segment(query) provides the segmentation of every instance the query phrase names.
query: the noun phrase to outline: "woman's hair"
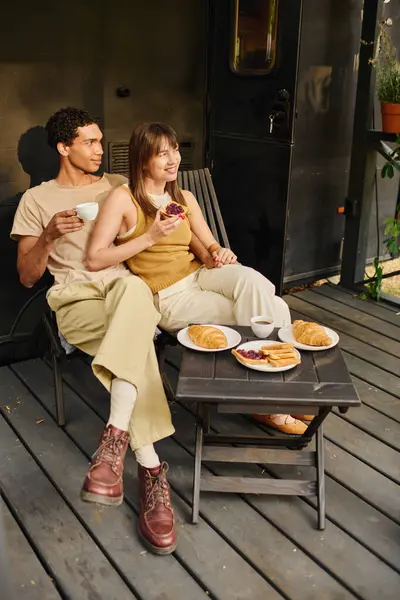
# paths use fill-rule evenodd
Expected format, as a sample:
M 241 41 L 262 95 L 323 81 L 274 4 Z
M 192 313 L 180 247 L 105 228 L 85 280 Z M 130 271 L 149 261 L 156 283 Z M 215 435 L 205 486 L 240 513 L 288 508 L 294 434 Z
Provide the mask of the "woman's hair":
M 163 142 L 166 140 L 170 147 L 176 148 L 178 144 L 176 133 L 171 127 L 160 123 L 144 123 L 135 127 L 130 140 L 129 151 L 130 177 L 130 188 L 137 202 L 143 211 L 146 218 L 150 217 L 154 219 L 157 209 L 146 192 L 144 182 L 146 168 L 151 157 L 157 154 L 161 151 Z M 177 180 L 166 183 L 166 190 L 174 201 L 182 205 L 187 205 L 181 190 L 178 185 Z

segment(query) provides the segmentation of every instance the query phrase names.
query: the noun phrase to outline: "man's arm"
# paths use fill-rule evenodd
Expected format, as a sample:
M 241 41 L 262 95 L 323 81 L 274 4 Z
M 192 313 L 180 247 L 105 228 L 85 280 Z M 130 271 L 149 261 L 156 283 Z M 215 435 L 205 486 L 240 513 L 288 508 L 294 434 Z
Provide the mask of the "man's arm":
M 49 256 L 55 240 L 68 233 L 72 233 L 80 230 L 83 226 L 83 221 L 77 217 L 75 209 L 56 213 L 43 231 L 40 237 L 28 236 L 22 236 L 19 238 L 18 249 L 17 268 L 22 285 L 29 288 L 33 287 L 42 276 L 46 270 Z
M 46 237 L 43 232 L 40 238 L 28 236 L 21 237 L 18 244 L 18 248 L 17 269 L 21 284 L 28 288 L 33 287 L 37 281 L 41 278 L 45 271 L 47 266 L 48 258 L 52 248 L 52 244 L 46 241 Z

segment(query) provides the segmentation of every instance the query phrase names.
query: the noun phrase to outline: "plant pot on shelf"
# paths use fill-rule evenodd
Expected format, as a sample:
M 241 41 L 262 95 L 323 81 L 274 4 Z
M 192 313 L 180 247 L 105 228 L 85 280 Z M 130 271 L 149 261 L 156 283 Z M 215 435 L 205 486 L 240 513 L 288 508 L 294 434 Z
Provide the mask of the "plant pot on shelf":
M 393 133 L 397 134 L 400 133 L 400 104 L 396 103 L 391 103 L 381 102 L 382 124 L 382 131 L 388 133 Z

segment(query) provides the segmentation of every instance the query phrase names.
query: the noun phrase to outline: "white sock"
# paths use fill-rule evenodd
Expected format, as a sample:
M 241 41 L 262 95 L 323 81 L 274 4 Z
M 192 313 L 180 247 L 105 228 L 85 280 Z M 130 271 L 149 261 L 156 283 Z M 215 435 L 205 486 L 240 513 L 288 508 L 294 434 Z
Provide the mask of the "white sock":
M 128 431 L 131 417 L 137 397 L 137 390 L 135 386 L 126 380 L 114 378 L 111 384 L 111 402 L 109 419 L 107 425 L 111 424 L 115 427 L 124 431 Z
M 160 461 L 158 456 L 154 448 L 153 444 L 149 444 L 136 450 L 135 454 L 137 462 L 142 466 L 146 468 L 152 468 L 156 467 L 160 465 Z

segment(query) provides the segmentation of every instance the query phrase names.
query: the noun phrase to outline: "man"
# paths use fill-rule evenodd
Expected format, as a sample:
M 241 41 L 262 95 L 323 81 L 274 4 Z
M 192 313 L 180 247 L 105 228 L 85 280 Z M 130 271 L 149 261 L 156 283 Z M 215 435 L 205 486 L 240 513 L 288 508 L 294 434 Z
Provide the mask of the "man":
M 56 313 L 58 327 L 68 342 L 94 357 L 92 364 L 93 372 L 111 393 L 110 416 L 84 482 L 81 494 L 83 500 L 116 506 L 123 502 L 123 471 L 124 459 L 129 442 L 137 458 L 140 495 L 139 532 L 146 546 L 156 554 L 170 554 L 176 547 L 175 522 L 166 475 L 167 465 L 160 462 L 153 445 L 155 441 L 171 435 L 174 431 L 160 376 L 153 343 L 154 333 L 160 316 L 154 307 L 152 295 L 148 287 L 121 264 L 93 273 L 85 268 L 84 255 L 93 222 L 84 222 L 78 218 L 75 208 L 79 203 L 92 202 L 101 203 L 112 189 L 127 181 L 120 175 L 96 175 L 102 160 L 102 135 L 97 119 L 80 109 L 65 108 L 51 116 L 46 126 L 49 144 L 59 152 L 60 168 L 56 178 L 28 190 L 22 197 L 15 216 L 11 237 L 18 242 L 17 267 L 21 283 L 31 288 L 48 268 L 55 281 L 47 296 L 49 305 Z

